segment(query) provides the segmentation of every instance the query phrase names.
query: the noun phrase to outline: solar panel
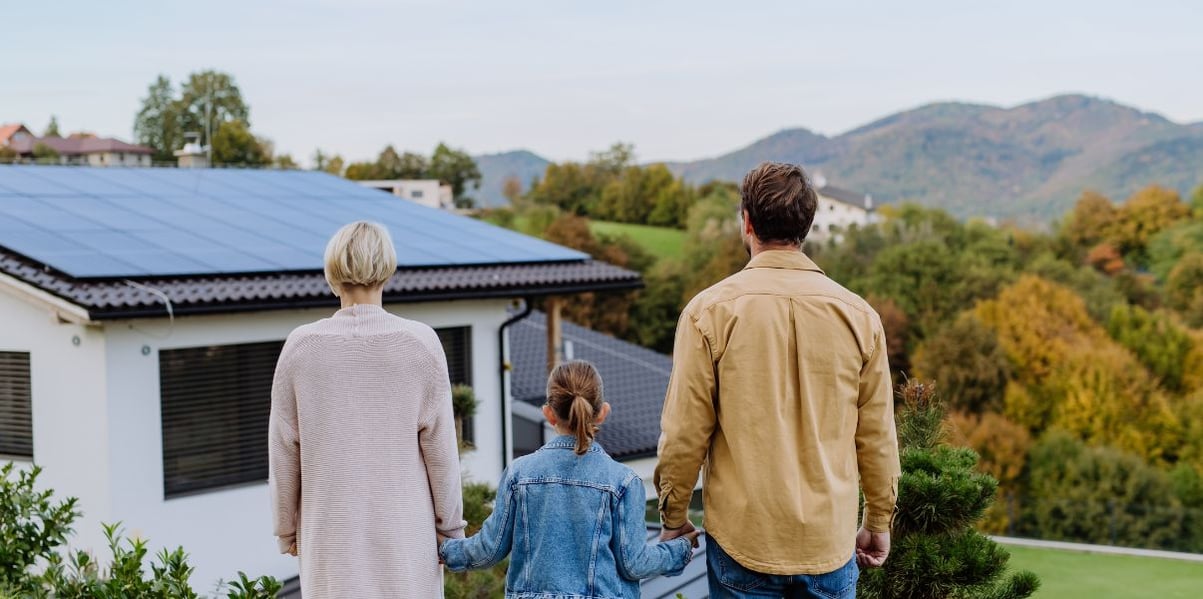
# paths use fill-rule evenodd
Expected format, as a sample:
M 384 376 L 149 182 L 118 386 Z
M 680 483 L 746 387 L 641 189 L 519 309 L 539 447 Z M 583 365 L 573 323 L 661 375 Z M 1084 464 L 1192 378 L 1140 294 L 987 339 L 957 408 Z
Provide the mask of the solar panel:
M 388 227 L 393 237 L 400 267 L 418 267 L 586 260 L 585 254 L 472 219 L 427 207 L 323 173 L 303 171 L 143 168 L 107 168 L 21 165 L 0 167 L 0 246 L 78 278 L 227 274 L 321 270 L 325 242 L 342 225 L 357 220 L 372 220 Z

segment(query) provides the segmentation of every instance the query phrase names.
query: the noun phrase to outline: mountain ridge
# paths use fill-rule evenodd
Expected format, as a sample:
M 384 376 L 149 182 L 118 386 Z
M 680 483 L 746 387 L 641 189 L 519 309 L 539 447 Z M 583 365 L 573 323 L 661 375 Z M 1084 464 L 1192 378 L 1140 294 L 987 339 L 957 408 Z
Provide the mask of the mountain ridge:
M 960 217 L 983 216 L 1045 223 L 1064 214 L 1084 188 L 1094 188 L 1118 201 L 1145 185 L 1156 183 L 1184 192 L 1203 182 L 1203 122 L 1176 123 L 1155 112 L 1145 111 L 1111 100 L 1083 94 L 1064 94 L 1008 107 L 962 102 L 932 102 L 885 116 L 831 137 L 801 126 L 782 129 L 725 154 L 699 160 L 664 162 L 674 173 L 695 184 L 715 179 L 739 181 L 743 174 L 764 160 L 794 162 L 821 173 L 834 184 L 869 193 L 879 202 L 913 201 L 947 210 Z M 509 171 L 521 172 L 524 186 L 549 162 L 528 151 L 518 162 L 511 158 Z M 491 155 L 490 163 L 503 162 L 504 153 Z M 487 183 L 500 191 L 500 180 Z

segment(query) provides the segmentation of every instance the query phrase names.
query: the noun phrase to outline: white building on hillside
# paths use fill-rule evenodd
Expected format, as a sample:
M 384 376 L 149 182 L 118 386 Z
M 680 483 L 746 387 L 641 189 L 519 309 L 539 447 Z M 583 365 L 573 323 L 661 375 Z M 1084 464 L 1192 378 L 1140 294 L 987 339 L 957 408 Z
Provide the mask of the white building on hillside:
M 63 497 L 78 496 L 83 513 L 73 545 L 106 556 L 100 523 L 121 521 L 131 534 L 149 538 L 152 548 L 184 546 L 196 567 L 192 583 L 202 590 L 241 571 L 287 579 L 297 575 L 297 560 L 279 554 L 271 530 L 267 486 L 267 424 L 272 376 L 282 342 L 294 327 L 330 315 L 337 305 L 320 272 L 326 238 L 345 222 L 370 218 L 391 228 L 401 266 L 384 290 L 387 310 L 434 326 L 443 342 L 453 382 L 473 385 L 481 405 L 464 434 L 476 447 L 462 458 L 465 477 L 494 484 L 514 452 L 507 332 L 518 320 L 509 311 L 515 300 L 639 286 L 638 275 L 571 250 L 453 214 L 395 200 L 330 175 L 306 171 L 206 169 L 96 169 L 48 166 L 0 166 L 0 353 L 0 455 L 46 468 L 40 483 Z
M 427 180 L 409 180 L 397 179 L 395 180 L 371 180 L 357 181 L 360 185 L 388 192 L 394 195 L 429 207 L 450 210 L 455 208 L 452 185 L 444 184 L 437 179 Z
M 816 173 L 813 178 L 819 198 L 816 214 L 807 240 L 821 242 L 830 239 L 840 239 L 839 233 L 854 224 L 860 227 L 877 221 L 872 198 L 869 194 L 863 194 L 830 185 L 822 174 Z

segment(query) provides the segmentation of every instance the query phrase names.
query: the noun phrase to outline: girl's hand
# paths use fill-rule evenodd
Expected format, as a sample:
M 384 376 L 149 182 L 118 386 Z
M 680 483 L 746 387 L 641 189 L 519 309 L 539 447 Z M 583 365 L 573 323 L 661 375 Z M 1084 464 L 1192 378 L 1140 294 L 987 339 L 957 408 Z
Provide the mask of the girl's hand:
M 294 540 L 289 547 L 288 554 L 295 557 L 299 557 L 299 553 L 297 548 L 297 544 Z
M 704 530 L 700 529 L 696 529 L 681 536 L 689 540 L 691 544 L 692 548 L 697 549 L 699 546 L 699 542 L 698 537 L 703 534 L 704 534 Z

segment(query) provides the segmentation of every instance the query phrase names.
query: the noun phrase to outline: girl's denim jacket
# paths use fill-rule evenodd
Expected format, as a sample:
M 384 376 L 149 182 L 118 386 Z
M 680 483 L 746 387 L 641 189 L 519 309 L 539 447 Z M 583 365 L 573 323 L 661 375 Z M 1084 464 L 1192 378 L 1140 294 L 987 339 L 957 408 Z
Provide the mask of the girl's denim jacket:
M 511 553 L 506 585 L 507 599 L 584 599 L 639 598 L 639 580 L 659 575 L 679 575 L 693 555 L 690 541 L 684 538 L 650 545 L 645 520 L 645 490 L 639 477 L 629 468 L 613 460 L 595 441 L 585 455 L 574 454 L 575 437 L 559 436 L 534 453 L 517 460 L 503 474 L 493 513 L 488 517 L 479 533 L 470 538 L 446 540 L 439 553 L 451 571 L 491 567 Z

